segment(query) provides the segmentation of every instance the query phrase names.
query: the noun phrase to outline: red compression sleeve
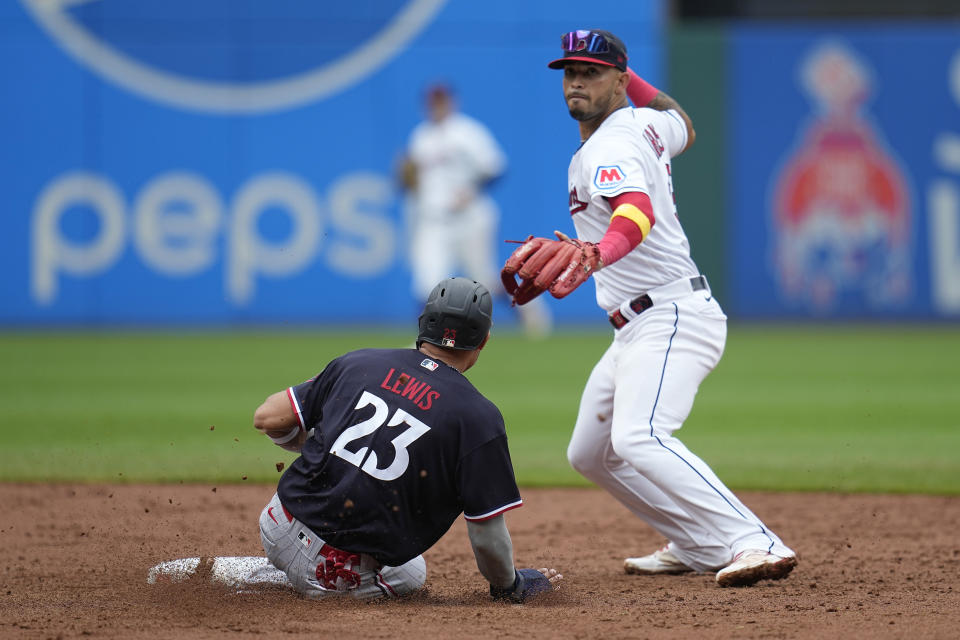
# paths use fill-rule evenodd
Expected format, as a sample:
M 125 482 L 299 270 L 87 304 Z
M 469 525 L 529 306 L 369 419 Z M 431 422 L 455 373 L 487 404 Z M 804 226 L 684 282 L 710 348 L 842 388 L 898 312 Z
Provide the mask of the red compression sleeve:
M 648 83 L 628 67 L 627 72 L 631 77 L 626 90 L 628 96 L 636 107 L 644 107 L 648 105 L 659 92 L 659 90 Z
M 648 196 L 641 192 L 627 192 L 608 199 L 613 211 L 609 227 L 598 245 L 602 262 L 606 266 L 620 259 L 641 243 L 655 223 L 651 202 Z

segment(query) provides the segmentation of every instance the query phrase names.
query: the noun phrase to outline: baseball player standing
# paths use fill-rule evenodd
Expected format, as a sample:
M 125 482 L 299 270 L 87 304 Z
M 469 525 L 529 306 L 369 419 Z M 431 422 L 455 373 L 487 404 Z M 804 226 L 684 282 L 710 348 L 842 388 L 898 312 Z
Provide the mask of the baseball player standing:
M 310 599 L 345 594 L 362 599 L 403 596 L 423 587 L 427 575 L 423 553 L 439 540 L 462 512 L 479 570 L 489 582 L 491 597 L 518 602 L 547 589 L 562 577 L 553 569 L 515 569 L 512 546 L 503 513 L 523 505 L 514 478 L 502 415 L 463 375 L 477 360 L 490 332 L 492 303 L 485 286 L 465 278 L 449 278 L 434 287 L 420 317 L 417 349 L 367 349 L 350 352 L 330 362 L 318 376 L 270 396 L 255 412 L 254 425 L 278 445 L 301 454 L 281 478 L 276 494 L 260 515 L 261 540 L 270 563 L 285 572 L 293 587 Z
M 690 413 L 699 385 L 720 360 L 726 340 L 726 317 L 690 256 L 689 244 L 677 215 L 671 176 L 671 160 L 695 142 L 692 121 L 673 99 L 649 85 L 628 68 L 624 43 L 607 31 L 579 30 L 562 35 L 563 56 L 547 66 L 563 70 L 563 92 L 570 114 L 579 124 L 581 143 L 569 164 L 569 208 L 578 237 L 574 240 L 557 231 L 557 240 L 531 237 L 505 264 L 501 277 L 517 303 L 522 305 L 548 288 L 555 297 L 563 298 L 593 274 L 598 304 L 606 311 L 615 330 L 612 344 L 593 369 L 585 388 L 568 450 L 569 461 L 578 472 L 602 487 L 668 539 L 668 544 L 651 555 L 624 560 L 627 573 L 649 574 L 715 571 L 719 586 L 738 586 L 787 576 L 797 563 L 796 555 L 720 481 L 710 468 L 673 435 Z
M 406 203 L 413 294 L 418 301 L 424 302 L 436 282 L 454 272 L 483 283 L 491 292 L 503 294 L 497 274 L 496 236 L 500 213 L 488 190 L 490 184 L 504 173 L 506 166 L 505 154 L 489 129 L 477 120 L 459 111 L 452 89 L 445 84 L 435 84 L 426 91 L 425 102 L 426 119 L 418 124 L 411 133 L 406 152 L 399 166 L 400 182 L 407 192 Z M 518 310 L 522 324 L 529 334 L 539 336 L 550 332 L 552 321 L 546 305 L 539 301 Z

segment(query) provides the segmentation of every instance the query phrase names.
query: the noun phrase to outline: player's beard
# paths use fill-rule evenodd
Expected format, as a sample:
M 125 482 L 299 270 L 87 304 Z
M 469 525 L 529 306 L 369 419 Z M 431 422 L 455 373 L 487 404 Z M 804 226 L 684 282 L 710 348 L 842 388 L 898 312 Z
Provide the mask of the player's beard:
M 572 118 L 580 122 L 588 121 L 603 117 L 609 110 L 612 98 L 611 95 L 602 100 L 598 99 L 590 101 L 584 98 L 580 98 L 580 102 L 582 106 L 570 106 L 568 101 L 568 110 Z M 591 104 L 595 105 L 594 108 L 590 108 Z
M 583 109 L 578 108 L 570 107 L 569 112 L 572 118 L 578 121 L 584 121 L 590 119 L 587 111 Z

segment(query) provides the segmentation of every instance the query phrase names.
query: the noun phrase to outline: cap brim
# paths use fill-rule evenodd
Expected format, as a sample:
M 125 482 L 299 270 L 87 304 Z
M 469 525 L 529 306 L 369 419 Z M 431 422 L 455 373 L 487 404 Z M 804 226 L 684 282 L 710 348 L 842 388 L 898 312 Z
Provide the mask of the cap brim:
M 564 67 L 566 63 L 576 61 L 590 63 L 617 68 L 616 64 L 594 58 L 582 56 L 569 56 L 554 60 L 547 64 L 550 69 L 560 69 Z

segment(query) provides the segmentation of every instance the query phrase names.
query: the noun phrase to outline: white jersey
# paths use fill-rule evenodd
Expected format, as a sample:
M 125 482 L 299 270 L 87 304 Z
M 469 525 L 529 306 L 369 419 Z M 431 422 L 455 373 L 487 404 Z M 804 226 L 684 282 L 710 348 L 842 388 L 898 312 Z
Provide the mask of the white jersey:
M 439 122 L 425 121 L 417 125 L 410 136 L 409 154 L 417 168 L 417 187 L 415 193 L 415 202 L 419 215 L 434 219 L 442 218 L 450 213 L 464 192 L 476 192 L 479 185 L 503 172 L 505 165 L 505 156 L 496 141 L 486 127 L 474 119 L 461 113 L 453 113 Z
M 700 384 L 723 356 L 727 331 L 725 314 L 709 290 L 695 289 L 686 279 L 699 275 L 677 215 L 673 198 L 670 161 L 687 144 L 687 129 L 678 112 L 626 107 L 612 113 L 574 155 L 569 168 L 570 209 L 579 238 L 598 243 L 609 227 L 612 210 L 605 198 L 628 192 L 643 192 L 651 200 L 655 221 L 647 237 L 625 256 L 594 273 L 598 304 L 608 312 L 621 307 L 612 343 L 592 370 L 583 392 L 567 454 L 572 467 L 612 495 L 669 541 L 667 549 L 676 558 L 681 571 L 717 571 L 721 586 L 736 578 L 750 584 L 760 577 L 784 577 L 796 563 L 796 555 L 723 484 L 713 471 L 674 435 L 691 412 Z M 625 560 L 626 572 L 653 573 L 670 568 L 658 554 Z M 625 303 L 649 291 L 651 304 L 638 309 Z M 763 573 L 734 558 L 752 558 L 772 573 Z
M 683 278 L 699 275 L 699 270 L 691 258 L 688 240 L 677 216 L 673 192 L 670 160 L 687 144 L 687 129 L 677 111 L 625 107 L 611 114 L 572 157 L 568 172 L 570 210 L 579 239 L 599 243 L 609 227 L 612 211 L 606 199 L 627 192 L 643 192 L 650 198 L 655 219 L 652 229 L 643 242 L 619 260 L 594 273 L 598 306 L 610 313 L 623 303 L 651 289 Z

